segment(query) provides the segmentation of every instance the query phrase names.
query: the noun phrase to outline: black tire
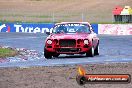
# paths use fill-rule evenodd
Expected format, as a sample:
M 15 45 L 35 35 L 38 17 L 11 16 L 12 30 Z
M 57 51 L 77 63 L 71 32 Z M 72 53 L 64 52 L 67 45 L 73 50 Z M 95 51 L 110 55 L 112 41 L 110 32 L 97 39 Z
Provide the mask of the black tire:
M 92 46 L 90 50 L 86 52 L 86 56 L 89 57 L 93 57 L 94 55 L 94 48 Z
M 99 45 L 97 45 L 94 51 L 95 56 L 96 55 L 99 55 Z
M 60 54 L 55 53 L 53 56 L 54 57 L 56 57 L 57 58 Z
M 76 79 L 77 83 L 81 86 L 85 85 L 86 83 L 86 78 L 82 76 L 77 76 Z
M 46 59 L 51 59 L 52 57 L 52 56 L 51 52 L 48 52 L 44 47 L 44 55 Z

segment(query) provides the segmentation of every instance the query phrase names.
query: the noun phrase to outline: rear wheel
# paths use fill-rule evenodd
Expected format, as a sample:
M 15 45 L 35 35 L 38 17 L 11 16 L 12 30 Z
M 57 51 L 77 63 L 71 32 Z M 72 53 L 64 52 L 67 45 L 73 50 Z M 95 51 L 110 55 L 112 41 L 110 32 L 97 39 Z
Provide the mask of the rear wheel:
M 90 50 L 86 52 L 86 56 L 89 57 L 93 57 L 94 55 L 94 48 L 92 46 Z
M 52 56 L 51 52 L 48 52 L 44 47 L 44 55 L 46 59 L 51 59 L 52 57 Z
M 94 51 L 95 53 L 95 55 L 99 55 L 99 45 L 97 45 Z

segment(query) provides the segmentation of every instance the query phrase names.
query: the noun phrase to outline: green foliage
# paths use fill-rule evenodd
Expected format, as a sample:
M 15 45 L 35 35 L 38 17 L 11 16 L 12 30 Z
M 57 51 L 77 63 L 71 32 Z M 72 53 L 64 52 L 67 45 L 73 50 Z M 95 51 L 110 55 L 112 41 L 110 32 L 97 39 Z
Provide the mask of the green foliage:
M 14 56 L 18 54 L 18 52 L 14 50 L 6 48 L 0 48 L 0 58 L 10 57 Z

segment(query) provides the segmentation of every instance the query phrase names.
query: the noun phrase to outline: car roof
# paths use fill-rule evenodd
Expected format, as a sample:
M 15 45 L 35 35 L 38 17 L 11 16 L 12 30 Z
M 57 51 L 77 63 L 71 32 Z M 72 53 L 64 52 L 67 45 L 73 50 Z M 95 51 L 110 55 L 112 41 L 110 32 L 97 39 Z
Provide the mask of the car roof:
M 66 24 L 75 23 L 82 24 L 86 24 L 90 25 L 90 23 L 86 22 L 62 22 L 60 23 L 56 23 L 56 25 L 61 24 Z

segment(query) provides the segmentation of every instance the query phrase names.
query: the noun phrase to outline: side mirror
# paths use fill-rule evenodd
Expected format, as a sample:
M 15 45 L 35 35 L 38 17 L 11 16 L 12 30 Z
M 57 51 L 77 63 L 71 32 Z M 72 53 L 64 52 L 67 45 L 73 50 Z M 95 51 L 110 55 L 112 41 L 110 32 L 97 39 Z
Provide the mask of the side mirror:
M 91 30 L 94 32 L 94 29 Z
M 53 28 L 52 28 L 47 32 L 46 30 L 46 34 L 49 35 L 53 33 Z
M 46 32 L 47 35 L 50 35 L 50 32 Z
M 94 33 L 94 30 L 91 25 L 90 28 Z

